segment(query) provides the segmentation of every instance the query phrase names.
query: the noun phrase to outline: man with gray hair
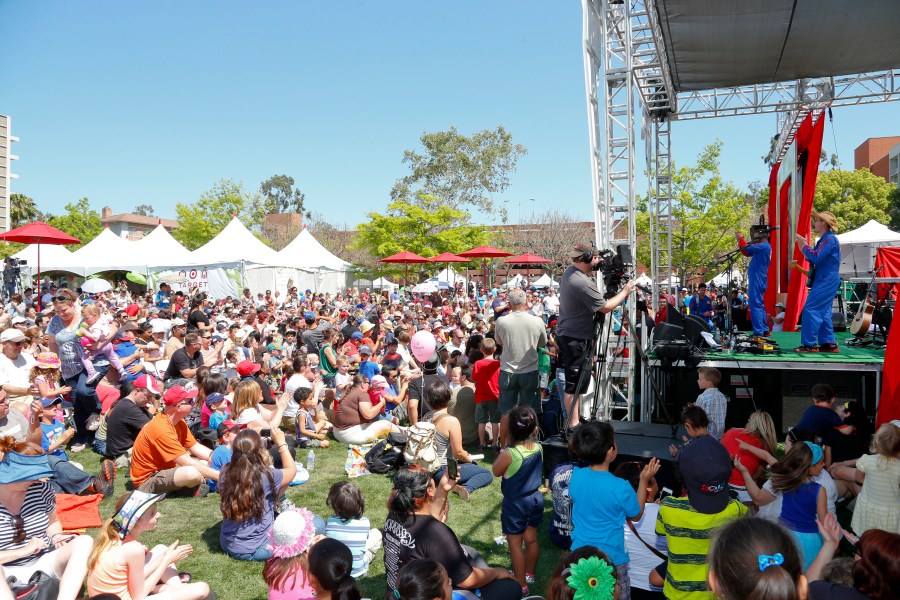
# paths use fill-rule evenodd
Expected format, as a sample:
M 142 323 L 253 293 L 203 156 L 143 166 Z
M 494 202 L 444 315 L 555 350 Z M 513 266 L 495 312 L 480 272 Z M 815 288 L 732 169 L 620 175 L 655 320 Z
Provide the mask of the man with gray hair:
M 542 319 L 527 312 L 526 294 L 520 287 L 509 291 L 508 298 L 510 313 L 495 322 L 495 337 L 498 344 L 502 346 L 499 380 L 499 406 L 501 414 L 500 438 L 501 446 L 505 446 L 507 426 L 507 413 L 514 407 L 521 404 L 531 406 L 537 414 L 541 412 L 538 360 L 538 349 L 546 346 L 547 340 L 546 330 Z

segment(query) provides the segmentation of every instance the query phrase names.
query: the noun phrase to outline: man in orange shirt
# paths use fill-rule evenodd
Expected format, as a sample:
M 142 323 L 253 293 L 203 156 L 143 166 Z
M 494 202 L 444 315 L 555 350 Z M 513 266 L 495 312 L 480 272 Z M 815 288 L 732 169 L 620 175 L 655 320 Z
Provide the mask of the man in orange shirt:
M 181 386 L 173 386 L 163 395 L 164 409 L 143 427 L 134 443 L 130 474 L 135 488 L 148 493 L 169 493 L 177 491 L 189 495 L 204 496 L 210 491 L 203 478 L 218 480 L 219 472 L 208 466 L 212 451 L 196 441 L 183 419 L 189 415 L 198 394 L 198 390 L 189 390 Z

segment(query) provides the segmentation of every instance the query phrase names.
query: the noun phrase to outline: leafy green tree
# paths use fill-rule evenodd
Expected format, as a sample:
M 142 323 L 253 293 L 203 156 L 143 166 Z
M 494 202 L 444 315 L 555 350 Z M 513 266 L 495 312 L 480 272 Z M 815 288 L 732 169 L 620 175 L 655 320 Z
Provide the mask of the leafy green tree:
M 156 216 L 154 207 L 149 204 L 140 204 L 133 209 L 132 214 L 140 215 L 148 217 L 152 217 Z
M 894 188 L 891 193 L 889 200 L 889 215 L 891 219 L 889 227 L 893 230 L 900 232 L 900 188 Z
M 10 197 L 10 229 L 15 228 L 27 224 L 36 220 L 39 214 L 39 211 L 33 199 L 23 194 L 14 193 Z
M 485 243 L 487 237 L 484 227 L 469 224 L 467 212 L 450 206 L 434 196 L 420 196 L 415 204 L 401 200 L 396 200 L 390 203 L 385 214 L 368 212 L 369 222 L 358 225 L 358 235 L 352 246 L 365 250 L 378 259 L 406 250 L 428 257 L 445 252 L 457 253 Z M 405 266 L 379 263 L 378 272 L 396 274 L 404 272 Z M 421 268 L 410 264 L 410 272 L 416 272 Z
M 91 208 L 89 198 L 83 198 L 74 203 L 66 204 L 64 208 L 66 212 L 61 215 L 52 217 L 49 222 L 50 225 L 75 237 L 81 241 L 80 245 L 66 246 L 69 250 L 74 251 L 92 240 L 102 232 L 103 227 L 99 212 Z
M 258 193 L 251 194 L 244 187 L 242 182 L 237 182 L 227 179 L 219 180 L 210 190 L 203 193 L 196 202 L 190 204 L 176 203 L 176 218 L 179 226 L 172 232 L 173 237 L 191 251 L 198 248 L 212 239 L 222 231 L 236 215 L 246 227 L 252 231 L 258 230 L 264 218 L 264 205 Z
M 867 169 L 860 169 L 853 171 L 835 169 L 818 173 L 814 204 L 815 210 L 830 210 L 837 219 L 839 231 L 844 232 L 860 227 L 870 220 L 875 220 L 880 223 L 887 224 L 891 222 L 889 212 L 891 204 L 891 194 L 897 188 Z
M 391 200 L 415 204 L 422 198 L 438 197 L 452 209 L 472 209 L 490 212 L 494 210 L 492 195 L 503 192 L 509 185 L 509 175 L 515 171 L 518 160 L 528 152 L 524 146 L 513 143 L 511 134 L 501 125 L 494 130 L 484 130 L 469 136 L 461 135 L 453 125 L 450 130 L 431 133 L 423 133 L 420 139 L 425 153 L 407 150 L 402 161 L 410 167 L 411 173 L 396 182 L 391 192 Z
M 305 195 L 298 187 L 294 187 L 295 181 L 293 177 L 282 174 L 273 176 L 261 183 L 260 188 L 260 193 L 263 197 L 266 204 L 266 210 L 270 213 L 283 213 L 290 212 L 302 214 L 307 218 L 311 216 L 304 208 Z
M 750 224 L 756 215 L 759 190 L 741 191 L 733 183 L 721 181 L 719 158 L 723 143 L 718 140 L 703 149 L 693 166 L 679 167 L 673 163 L 672 174 L 672 245 L 673 249 L 672 266 L 681 281 L 687 281 L 700 274 L 713 276 L 720 270 L 716 263 L 717 257 L 736 248 L 734 232 L 740 229 L 747 236 Z M 650 240 L 650 214 L 648 210 L 648 199 L 644 198 L 640 203 L 636 225 L 639 240 Z M 637 249 L 639 262 L 650 266 L 651 252 L 650 243 L 640 243 Z M 660 244 L 660 256 L 665 256 L 666 250 L 661 239 Z

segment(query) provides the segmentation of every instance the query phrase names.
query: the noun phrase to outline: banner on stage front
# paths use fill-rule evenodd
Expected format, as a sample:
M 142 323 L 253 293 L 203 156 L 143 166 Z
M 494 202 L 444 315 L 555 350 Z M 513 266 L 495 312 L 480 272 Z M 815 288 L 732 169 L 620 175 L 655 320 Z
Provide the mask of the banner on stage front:
M 153 290 L 158 290 L 161 283 L 166 283 L 170 285 L 173 293 L 181 291 L 187 294 L 196 287 L 202 292 L 206 292 L 209 297 L 215 299 L 224 298 L 228 296 L 240 297 L 242 290 L 242 277 L 240 268 L 200 267 L 185 267 L 187 268 L 165 270 L 151 273 L 148 278 L 148 287 Z

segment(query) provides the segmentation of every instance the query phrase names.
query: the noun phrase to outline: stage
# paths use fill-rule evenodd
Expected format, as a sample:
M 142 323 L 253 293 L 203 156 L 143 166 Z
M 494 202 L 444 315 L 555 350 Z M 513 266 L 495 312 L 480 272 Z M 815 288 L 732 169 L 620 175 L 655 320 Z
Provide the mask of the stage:
M 778 332 L 769 337 L 782 349 L 780 353 L 766 355 L 710 349 L 695 351 L 689 360 L 667 365 L 650 353 L 651 376 L 656 380 L 670 414 L 676 421 L 682 407 L 695 399 L 700 392 L 696 382 L 696 367 L 713 367 L 722 371 L 723 379 L 719 389 L 730 398 L 726 426 L 743 426 L 751 413 L 756 409 L 769 411 L 782 433 L 795 424 L 810 401 L 812 386 L 817 383 L 827 383 L 833 386 L 840 401 L 860 401 L 869 415 L 874 416 L 880 391 L 885 351 L 881 349 L 848 346 L 847 342 L 855 337 L 851 334 L 839 331 L 834 335 L 841 351 L 837 354 L 795 353 L 792 349 L 800 345 L 800 332 Z M 661 410 L 656 406 L 651 418 L 658 422 L 664 420 Z

